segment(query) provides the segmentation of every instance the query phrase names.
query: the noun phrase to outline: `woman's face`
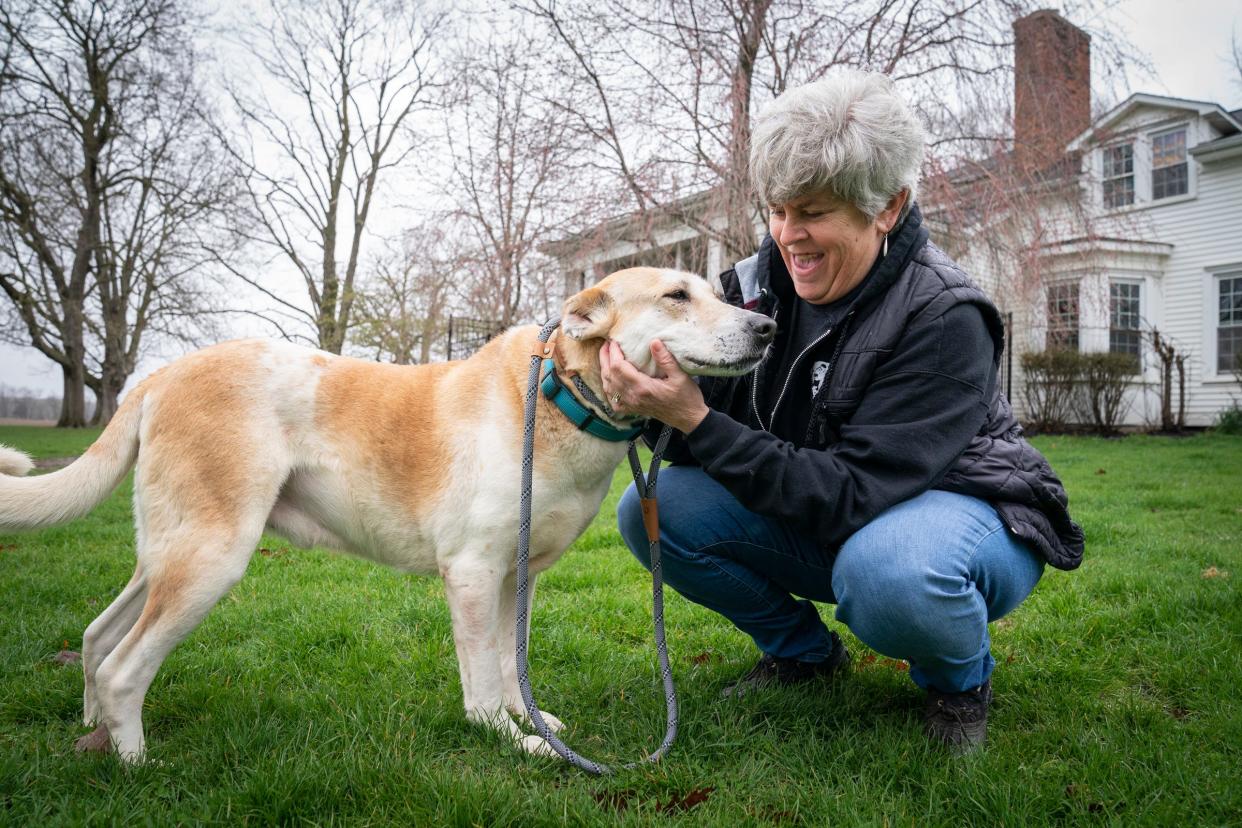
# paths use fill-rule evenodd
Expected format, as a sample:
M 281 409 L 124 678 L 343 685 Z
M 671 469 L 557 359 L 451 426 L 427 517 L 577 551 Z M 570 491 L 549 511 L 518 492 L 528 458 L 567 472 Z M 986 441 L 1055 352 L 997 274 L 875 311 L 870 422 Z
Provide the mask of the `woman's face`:
M 769 230 L 779 249 L 798 296 L 813 304 L 825 304 L 845 296 L 866 276 L 878 253 L 883 236 L 892 223 L 882 230 L 878 222 L 886 219 L 887 210 L 873 221 L 852 204 L 840 200 L 829 193 L 813 193 L 782 204 L 770 204 Z

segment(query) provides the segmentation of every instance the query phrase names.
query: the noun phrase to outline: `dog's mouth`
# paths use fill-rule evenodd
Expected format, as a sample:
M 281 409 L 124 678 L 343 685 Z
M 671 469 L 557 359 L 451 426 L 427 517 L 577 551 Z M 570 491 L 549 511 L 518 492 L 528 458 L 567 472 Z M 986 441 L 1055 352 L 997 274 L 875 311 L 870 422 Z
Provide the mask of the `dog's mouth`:
M 766 351 L 766 346 L 757 349 L 754 353 L 741 358 L 723 361 L 717 360 L 704 360 L 688 355 L 675 355 L 678 362 L 688 374 L 704 376 L 738 376 L 750 373 L 761 362 Z

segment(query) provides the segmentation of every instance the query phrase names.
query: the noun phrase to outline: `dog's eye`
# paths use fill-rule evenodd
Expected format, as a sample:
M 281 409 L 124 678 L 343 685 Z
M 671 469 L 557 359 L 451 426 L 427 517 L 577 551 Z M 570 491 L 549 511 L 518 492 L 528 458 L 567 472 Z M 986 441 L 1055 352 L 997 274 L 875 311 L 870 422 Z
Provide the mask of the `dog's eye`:
M 679 302 L 687 301 L 689 298 L 688 292 L 683 289 L 679 289 L 666 294 L 663 298 L 667 298 Z

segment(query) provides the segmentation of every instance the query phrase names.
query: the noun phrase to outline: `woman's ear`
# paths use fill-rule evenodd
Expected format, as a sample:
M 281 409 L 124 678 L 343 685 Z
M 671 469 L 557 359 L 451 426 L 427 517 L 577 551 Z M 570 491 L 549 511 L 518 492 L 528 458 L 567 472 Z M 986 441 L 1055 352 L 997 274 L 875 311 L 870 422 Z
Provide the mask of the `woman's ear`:
M 567 299 L 563 307 L 561 322 L 561 331 L 571 339 L 580 340 L 606 337 L 611 327 L 613 306 L 612 297 L 604 290 L 598 287 L 593 287 L 582 291 Z
M 909 188 L 904 188 L 893 196 L 885 207 L 876 217 L 876 224 L 883 233 L 888 234 L 896 225 L 909 196 Z

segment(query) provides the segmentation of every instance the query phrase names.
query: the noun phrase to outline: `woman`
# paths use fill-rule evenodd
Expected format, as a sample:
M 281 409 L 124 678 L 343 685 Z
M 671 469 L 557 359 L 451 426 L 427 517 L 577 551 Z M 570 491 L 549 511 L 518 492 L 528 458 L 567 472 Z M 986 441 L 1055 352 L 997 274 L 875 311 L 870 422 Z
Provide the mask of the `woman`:
M 792 684 L 841 672 L 850 658 L 837 634 L 828 630 L 810 600 L 836 604 L 836 617 L 862 641 L 884 655 L 910 662 L 910 678 L 927 691 L 926 730 L 932 739 L 967 750 L 984 742 L 993 666 L 987 624 L 1011 611 L 1033 590 L 1046 564 L 1069 570 L 1082 561 L 1083 533 L 1068 515 L 1065 490 L 1041 455 L 1026 442 L 997 383 L 1004 328 L 995 306 L 929 238 L 914 201 L 925 142 L 921 126 L 884 75 L 848 73 L 788 91 L 763 112 L 754 129 L 750 165 L 753 184 L 770 209 L 770 232 L 757 253 L 722 276 L 728 298 L 776 318 L 780 330 L 764 362 L 749 377 L 692 382 L 657 340 L 650 346 L 662 373 L 654 379 L 636 371 L 613 342 L 602 351 L 605 387 L 618 411 L 667 423 L 686 436 L 668 452 L 673 465 L 661 474 L 661 531 L 665 579 L 680 594 L 725 616 L 754 640 L 763 655 L 756 666 L 723 693 L 735 697 L 773 683 Z M 622 536 L 641 562 L 648 558 L 638 499 L 632 487 L 618 507 Z

